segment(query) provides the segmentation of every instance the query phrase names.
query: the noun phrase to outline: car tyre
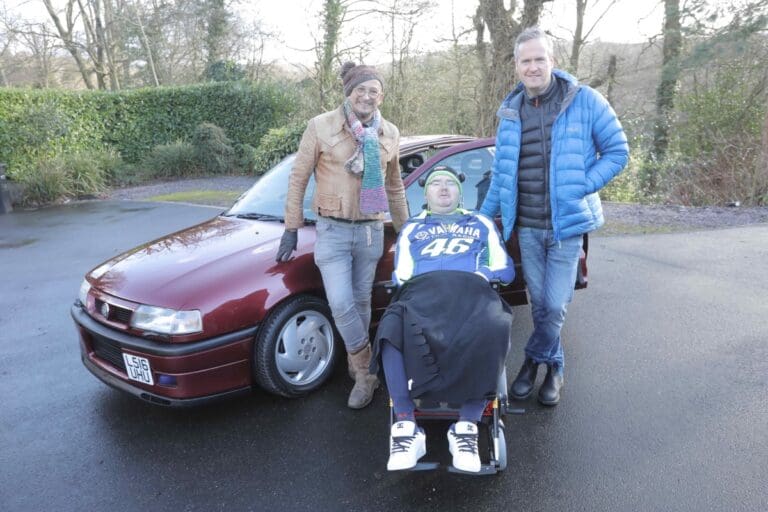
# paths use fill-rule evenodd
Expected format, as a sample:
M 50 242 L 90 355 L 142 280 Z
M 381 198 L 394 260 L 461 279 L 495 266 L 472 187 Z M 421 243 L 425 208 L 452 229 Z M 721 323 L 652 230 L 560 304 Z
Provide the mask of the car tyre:
M 258 332 L 254 348 L 254 377 L 259 386 L 271 393 L 287 397 L 295 397 L 304 396 L 322 385 L 332 373 L 337 353 L 337 337 L 328 305 L 322 300 L 314 296 L 302 295 L 293 298 L 275 308 L 268 316 Z

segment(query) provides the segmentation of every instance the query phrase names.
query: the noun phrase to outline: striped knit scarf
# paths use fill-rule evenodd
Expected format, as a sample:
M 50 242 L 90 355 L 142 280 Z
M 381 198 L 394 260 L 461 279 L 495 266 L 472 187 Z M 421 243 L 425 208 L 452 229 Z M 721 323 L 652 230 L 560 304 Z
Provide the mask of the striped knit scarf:
M 360 197 L 360 209 L 363 214 L 369 214 L 388 211 L 388 204 L 382 176 L 378 134 L 381 123 L 381 116 L 378 108 L 374 113 L 373 120 L 370 126 L 364 127 L 352 109 L 350 102 L 346 100 L 343 105 L 344 113 L 348 124 L 355 137 L 357 143 L 355 151 L 351 158 L 345 163 L 345 169 L 349 172 L 356 175 L 362 174 L 362 185 Z

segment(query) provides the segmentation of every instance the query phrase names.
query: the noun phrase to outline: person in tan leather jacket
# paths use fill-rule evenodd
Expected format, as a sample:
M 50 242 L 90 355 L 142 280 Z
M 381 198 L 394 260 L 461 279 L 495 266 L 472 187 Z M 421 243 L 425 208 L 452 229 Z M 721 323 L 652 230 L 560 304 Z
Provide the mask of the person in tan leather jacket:
M 370 403 L 378 383 L 376 376 L 369 373 L 370 350 L 369 331 L 371 312 L 371 294 L 376 266 L 383 253 L 383 223 L 389 211 L 396 232 L 409 217 L 399 165 L 399 132 L 397 127 L 382 118 L 378 108 L 384 98 L 383 79 L 374 67 L 347 62 L 341 71 L 345 100 L 340 107 L 311 119 L 303 135 L 290 177 L 285 208 L 285 228 L 276 257 L 277 262 L 287 261 L 297 246 L 298 231 L 304 224 L 302 203 L 309 179 L 313 173 L 317 184 L 311 207 L 318 215 L 316 225 L 315 262 L 320 269 L 327 298 L 337 329 L 344 341 L 348 356 L 349 371 L 355 382 L 348 400 L 348 407 L 356 409 L 363 408 Z

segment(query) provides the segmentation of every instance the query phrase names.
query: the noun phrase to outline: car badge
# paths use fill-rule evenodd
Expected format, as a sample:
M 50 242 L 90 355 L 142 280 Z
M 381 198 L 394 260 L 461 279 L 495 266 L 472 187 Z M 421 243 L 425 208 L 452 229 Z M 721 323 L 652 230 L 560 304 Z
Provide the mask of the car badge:
M 108 303 L 104 302 L 101 307 L 100 310 L 101 313 L 104 318 L 108 318 L 110 311 L 110 307 Z

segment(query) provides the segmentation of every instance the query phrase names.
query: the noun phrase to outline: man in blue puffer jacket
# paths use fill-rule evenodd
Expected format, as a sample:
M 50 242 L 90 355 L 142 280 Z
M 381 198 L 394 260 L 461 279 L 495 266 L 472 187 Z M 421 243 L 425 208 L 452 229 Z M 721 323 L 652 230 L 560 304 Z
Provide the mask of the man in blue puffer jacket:
M 504 239 L 508 239 L 514 229 L 519 241 L 523 274 L 529 291 L 534 329 L 525 348 L 525 360 L 509 394 L 519 399 L 526 399 L 532 392 L 539 364 L 547 364 L 547 373 L 538 395 L 539 401 L 547 406 L 559 403 L 563 377 L 564 358 L 560 333 L 573 292 L 584 234 L 600 227 L 604 222 L 598 191 L 623 169 L 628 160 L 627 139 L 615 113 L 606 100 L 595 90 L 580 84 L 570 74 L 555 69 L 551 41 L 541 29 L 532 26 L 518 36 L 515 46 L 516 69 L 521 81 L 503 102 L 497 114 L 500 118 L 491 183 L 480 212 L 492 218 L 501 210 Z

